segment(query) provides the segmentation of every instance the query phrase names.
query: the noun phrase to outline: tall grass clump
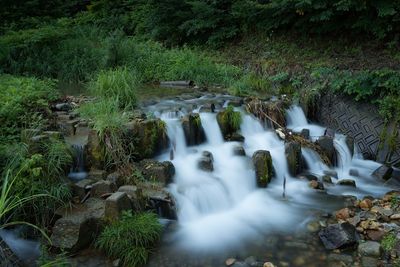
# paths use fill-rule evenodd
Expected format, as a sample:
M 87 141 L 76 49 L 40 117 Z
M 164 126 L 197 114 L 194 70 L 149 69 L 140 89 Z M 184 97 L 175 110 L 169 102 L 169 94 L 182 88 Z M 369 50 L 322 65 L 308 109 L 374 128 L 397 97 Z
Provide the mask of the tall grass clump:
M 126 68 L 118 68 L 114 70 L 102 71 L 98 74 L 97 78 L 94 79 L 90 85 L 90 89 L 91 93 L 95 96 L 106 98 L 113 98 L 117 100 L 121 107 L 135 107 L 137 100 L 136 94 L 137 88 L 140 84 L 140 79 L 136 71 L 133 71 Z
M 269 81 L 252 73 L 250 73 L 242 76 L 238 79 L 230 84 L 229 89 L 230 93 L 234 94 L 235 95 L 242 96 L 254 94 L 273 94 L 273 90 Z
M 106 161 L 107 166 L 114 165 L 120 165 L 129 162 L 129 153 L 126 153 L 125 145 L 123 141 L 124 127 L 129 121 L 129 113 L 120 109 L 120 104 L 119 99 L 113 98 L 104 98 L 97 101 L 86 104 L 82 106 L 78 110 L 82 117 L 88 119 L 91 123 L 93 128 L 96 132 L 100 140 L 102 149 L 102 156 Z
M 120 220 L 117 221 L 106 227 L 100 235 L 96 242 L 97 247 L 105 251 L 108 256 L 114 258 L 119 258 L 124 266 L 134 267 L 137 266 L 143 266 L 146 262 L 152 249 L 160 238 L 162 227 L 158 221 L 156 214 L 150 213 L 133 214 L 130 212 L 125 212 Z

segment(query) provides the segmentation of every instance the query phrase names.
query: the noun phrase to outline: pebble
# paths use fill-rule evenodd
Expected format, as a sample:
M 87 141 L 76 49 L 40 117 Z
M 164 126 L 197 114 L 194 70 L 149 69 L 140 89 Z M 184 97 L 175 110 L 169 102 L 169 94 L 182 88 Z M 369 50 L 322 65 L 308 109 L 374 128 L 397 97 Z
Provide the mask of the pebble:
M 336 219 L 341 220 L 347 220 L 350 216 L 351 211 L 350 210 L 349 208 L 344 208 L 336 212 L 335 217 L 336 215 Z
M 400 213 L 396 213 L 398 214 L 394 214 L 390 216 L 390 219 L 395 220 L 399 220 L 400 218 Z
M 369 210 L 372 206 L 372 201 L 369 199 L 365 199 L 363 200 L 359 203 L 359 207 L 364 210 Z
M 269 262 L 265 262 L 263 265 L 263 267 L 275 267 L 275 265 L 273 263 Z
M 358 252 L 360 256 L 379 257 L 380 255 L 381 247 L 379 242 L 373 241 L 367 241 L 363 243 L 360 243 L 358 246 Z
M 225 262 L 226 266 L 230 266 L 234 264 L 236 261 L 236 259 L 234 258 L 228 258 Z

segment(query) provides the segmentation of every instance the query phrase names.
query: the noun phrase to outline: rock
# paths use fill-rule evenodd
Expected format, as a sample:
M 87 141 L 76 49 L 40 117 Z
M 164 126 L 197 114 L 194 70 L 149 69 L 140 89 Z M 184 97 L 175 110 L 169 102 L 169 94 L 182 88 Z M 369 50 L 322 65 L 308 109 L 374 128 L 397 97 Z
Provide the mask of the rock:
M 263 267 L 275 267 L 275 265 L 273 263 L 269 262 L 265 262 L 263 265 Z
M 225 140 L 231 140 L 231 138 L 240 128 L 241 115 L 240 112 L 236 111 L 231 107 L 228 107 L 228 108 L 218 113 L 216 118 L 222 134 Z M 244 139 L 243 137 L 243 139 L 238 141 L 243 141 Z
M 354 151 L 354 138 L 353 138 L 350 136 L 346 136 L 346 140 L 345 141 L 350 152 L 353 157 Z
M 377 229 L 379 230 L 368 230 L 366 231 L 368 238 L 374 241 L 378 241 L 382 240 L 383 236 L 385 235 L 385 231 L 381 229 Z
M 338 173 L 336 171 L 332 170 L 324 170 L 323 173 L 325 175 L 327 175 L 331 177 L 338 178 Z
M 117 187 L 119 187 L 125 184 L 125 180 L 123 176 L 118 172 L 113 172 L 108 175 L 106 180 L 112 182 L 110 183 L 114 183 Z
M 169 142 L 166 132 L 166 124 L 162 120 L 158 119 L 135 119 L 125 125 L 124 134 L 124 142 L 129 143 L 135 148 L 135 153 L 134 155 L 136 160 L 140 160 L 146 158 L 151 158 L 155 156 L 162 151 L 168 148 Z
M 198 164 L 198 168 L 202 170 L 207 172 L 211 172 L 214 170 L 213 163 L 213 157 L 211 153 L 212 152 L 204 151 L 202 154 L 202 156 L 199 161 Z
M 313 180 L 309 182 L 309 186 L 314 189 L 323 190 L 324 190 L 324 186 L 323 183 L 318 181 Z
M 72 109 L 72 106 L 68 103 L 59 103 L 55 105 L 55 109 L 59 111 L 68 111 Z
M 244 261 L 248 266 L 257 266 L 258 264 L 255 257 L 253 256 L 249 256 L 251 257 L 247 257 Z
M 269 151 L 262 150 L 258 150 L 253 154 L 252 159 L 254 165 L 257 185 L 260 187 L 266 187 L 271 180 L 272 179 L 273 171 L 272 159 L 271 155 Z
M 345 266 L 350 266 L 353 262 L 353 257 L 349 255 L 344 254 L 330 253 L 327 258 L 328 262 L 332 262 L 339 263 L 341 262 L 345 264 Z M 337 265 L 335 266 L 339 266 L 341 265 Z
M 173 181 L 173 177 L 175 174 L 175 168 L 172 162 L 168 161 L 160 162 L 153 160 L 145 159 L 147 160 L 143 160 L 138 164 L 141 166 L 143 175 L 147 180 L 151 181 L 155 181 L 163 183 L 165 185 L 167 185 Z
M 237 156 L 246 156 L 246 153 L 244 148 L 242 147 L 244 146 L 235 146 L 233 150 L 233 154 Z
M 319 231 L 320 229 L 320 223 L 317 221 L 311 221 L 313 222 L 309 222 L 307 225 L 307 230 L 310 232 L 314 233 Z
M 349 175 L 357 177 L 359 176 L 359 173 L 357 169 L 350 169 L 349 171 Z
M 63 136 L 61 132 L 57 131 L 45 131 L 42 133 L 50 138 L 56 139 L 59 140 L 63 140 Z
M 78 197 L 80 201 L 81 200 L 85 197 L 87 193 L 90 189 L 92 187 L 88 187 L 94 183 L 96 182 L 90 179 L 84 179 L 79 181 L 77 183 L 73 183 L 71 187 L 72 195 Z
M 337 185 L 345 186 L 349 186 L 356 187 L 356 182 L 354 180 L 350 179 L 342 179 L 337 181 Z
M 205 133 L 201 123 L 201 120 L 199 114 L 190 114 L 182 118 L 182 126 L 184 131 L 186 142 L 188 146 L 198 145 L 202 143 L 206 140 Z
M 99 169 L 103 168 L 103 167 L 105 163 L 105 149 L 102 145 L 96 131 L 94 130 L 90 130 L 88 136 L 88 142 L 85 148 L 86 148 L 86 158 L 88 166 L 87 167 L 88 169 L 92 168 Z
M 395 220 L 399 220 L 400 218 L 400 213 L 397 213 L 392 215 L 391 214 L 390 219 Z
M 358 243 L 359 237 L 357 232 L 354 226 L 346 222 L 347 223 L 335 224 L 330 225 L 319 232 L 319 236 L 325 247 L 325 248 L 330 250 L 342 248 L 354 245 Z
M 361 202 L 360 200 L 359 207 L 364 210 L 368 210 L 371 209 L 372 205 L 372 201 L 371 200 L 366 198 L 367 199 L 363 199 Z
M 303 138 L 308 140 L 310 137 L 310 130 L 308 129 L 302 129 L 300 134 Z
M 375 177 L 379 179 L 388 180 L 391 178 L 393 172 L 393 168 L 385 165 L 383 165 L 376 170 L 371 174 Z
M 236 261 L 236 259 L 234 258 L 228 258 L 225 262 L 225 264 L 226 266 L 230 266 L 234 264 Z
M 380 255 L 381 246 L 379 242 L 371 241 L 365 241 L 367 242 L 360 243 L 358 246 L 358 253 L 361 257 L 362 256 L 379 257 Z
M 289 172 L 292 176 L 295 176 L 302 172 L 303 167 L 302 164 L 302 160 L 301 145 L 298 143 L 294 142 L 290 142 L 285 144 L 285 153 L 287 160 Z
M 74 119 L 70 120 L 59 120 L 57 121 L 57 125 L 62 133 L 67 136 L 71 136 L 76 134 L 75 133 L 76 127 L 80 120 L 78 119 Z
M 125 210 L 131 210 L 132 208 L 130 200 L 128 196 L 125 192 L 115 192 L 110 196 L 106 199 L 105 206 L 105 216 L 109 219 L 115 220 L 119 218 L 121 212 Z
M 101 230 L 102 222 L 105 212 L 105 207 L 104 200 L 95 198 L 90 198 L 83 204 L 72 208 L 72 209 L 66 207 L 63 213 L 63 217 L 57 220 L 52 230 L 51 241 L 51 245 L 56 248 L 64 251 L 75 252 L 90 245 Z
M 346 220 L 351 217 L 352 212 L 351 212 L 349 208 L 344 208 L 340 210 L 335 212 L 335 216 L 337 220 Z
M 376 258 L 370 257 L 362 257 L 361 260 L 362 267 L 375 267 L 379 266 L 378 261 Z
M 110 182 L 111 181 L 100 180 L 92 185 L 91 194 L 92 197 L 100 197 L 105 194 L 112 193 L 116 191 L 116 185 Z
M 236 133 L 233 133 L 229 136 L 227 138 L 228 141 L 240 142 L 244 142 L 245 138 L 244 136 L 240 134 L 235 132 Z
M 319 145 L 330 160 L 333 163 L 335 159 L 335 150 L 333 140 L 333 138 L 328 136 L 321 136 L 316 142 L 317 145 Z
M 318 181 L 318 177 L 310 173 L 307 173 L 305 174 L 297 176 L 301 179 L 305 179 L 309 181 Z
M 88 179 L 93 179 L 91 180 L 97 181 L 106 179 L 107 175 L 106 171 L 104 170 L 91 169 L 89 173 L 88 174 Z
M 332 179 L 329 175 L 325 175 L 323 176 L 322 177 L 322 181 L 326 183 L 332 184 Z
M 156 210 L 160 216 L 169 219 L 176 220 L 176 208 L 174 200 L 172 195 L 161 185 L 154 185 L 154 183 L 148 183 L 142 184 L 140 186 L 142 190 L 142 195 L 146 202 L 146 206 L 152 210 Z

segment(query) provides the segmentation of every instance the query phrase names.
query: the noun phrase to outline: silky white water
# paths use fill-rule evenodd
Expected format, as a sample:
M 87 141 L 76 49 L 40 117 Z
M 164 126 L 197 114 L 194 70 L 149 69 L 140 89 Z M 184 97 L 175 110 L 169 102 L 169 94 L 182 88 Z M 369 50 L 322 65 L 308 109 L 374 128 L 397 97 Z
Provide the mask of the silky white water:
M 322 195 L 308 187 L 308 181 L 290 176 L 285 155 L 285 144 L 272 129 L 264 129 L 260 122 L 251 115 L 244 113 L 240 132 L 245 138 L 244 143 L 224 141 L 216 119 L 216 115 L 212 113 L 199 113 L 207 140 L 203 145 L 187 147 L 180 120 L 180 115 L 163 112 L 160 117 L 166 122 L 174 157 L 172 161 L 176 170 L 173 183 L 168 186 L 175 199 L 178 210 L 178 229 L 175 235 L 176 241 L 186 249 L 209 250 L 234 246 L 242 242 L 271 232 L 282 231 L 293 231 L 304 225 L 310 209 L 323 209 L 328 206 L 329 195 Z M 328 193 L 338 195 L 378 195 L 390 190 L 372 178 L 371 174 L 380 164 L 354 157 L 348 148 L 343 135 L 336 134 L 334 145 L 338 155 L 338 167 L 330 168 L 323 164 L 317 153 L 307 148 L 301 150 L 309 172 L 321 177 L 326 171 L 337 171 L 337 179 L 350 178 L 356 180 L 357 188 L 352 188 L 345 186 L 325 186 Z M 275 175 L 267 188 L 257 188 L 251 157 L 256 150 L 267 150 L 271 153 Z M 325 133 L 325 128 L 314 124 L 309 124 L 301 108 L 293 105 L 287 112 L 288 127 L 295 131 L 309 129 L 313 141 Z M 208 172 L 198 169 L 198 163 L 204 151 L 212 152 L 214 171 Z M 239 145 L 244 146 L 246 157 L 234 155 L 234 148 Z M 171 153 L 166 153 L 158 159 L 169 160 Z M 358 177 L 350 176 L 350 170 L 357 170 Z M 286 180 L 285 198 L 283 198 L 283 184 Z

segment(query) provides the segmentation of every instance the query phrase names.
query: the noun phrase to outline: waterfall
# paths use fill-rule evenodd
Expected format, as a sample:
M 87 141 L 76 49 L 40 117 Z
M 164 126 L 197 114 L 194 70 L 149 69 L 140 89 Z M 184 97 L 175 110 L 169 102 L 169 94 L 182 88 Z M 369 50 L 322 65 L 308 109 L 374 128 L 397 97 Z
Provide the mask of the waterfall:
M 70 172 L 68 176 L 71 180 L 78 181 L 86 178 L 87 177 L 87 173 L 85 169 L 85 157 L 84 153 L 85 149 L 85 144 L 76 143 L 71 145 L 74 151 L 74 160 L 73 165 Z
M 270 231 L 281 231 L 294 230 L 301 226 L 303 221 L 308 219 L 303 215 L 311 209 L 322 209 L 332 207 L 332 203 L 326 203 L 327 195 L 317 193 L 309 188 L 308 181 L 293 177 L 289 174 L 284 141 L 280 139 L 272 129 L 265 129 L 254 116 L 242 112 L 242 123 L 239 131 L 245 138 L 244 143 L 224 141 L 214 113 L 199 113 L 207 141 L 201 145 L 186 147 L 184 132 L 179 116 L 175 113 L 162 112 L 161 117 L 166 123 L 169 138 L 175 153 L 172 161 L 176 170 L 173 183 L 167 188 L 175 198 L 179 228 L 174 234 L 182 248 L 198 250 L 216 250 L 239 244 L 244 240 L 258 237 Z M 342 195 L 349 194 L 360 196 L 376 194 L 388 190 L 372 178 L 371 173 L 379 164 L 351 156 L 343 135 L 337 134 L 334 140 L 334 146 L 338 152 L 339 164 L 338 168 L 331 168 L 324 164 L 316 152 L 307 148 L 302 148 L 302 153 L 309 170 L 321 180 L 326 171 L 337 172 L 340 179 L 350 178 L 356 180 L 357 188 L 338 186 L 326 186 L 328 194 Z M 257 188 L 251 157 L 256 150 L 267 150 L 271 154 L 274 171 L 274 176 L 267 188 Z M 324 134 L 325 128 L 315 124 L 309 124 L 301 108 L 293 105 L 287 112 L 288 127 L 297 133 L 303 129 L 309 129 L 313 140 Z M 201 170 L 198 166 L 205 150 L 213 154 L 213 171 Z M 249 157 L 233 155 L 236 146 L 242 146 Z M 358 170 L 359 176 L 353 176 L 349 174 L 351 169 Z M 284 180 L 286 187 L 286 199 L 282 198 Z M 170 157 L 166 154 L 160 156 L 160 160 L 165 160 Z

